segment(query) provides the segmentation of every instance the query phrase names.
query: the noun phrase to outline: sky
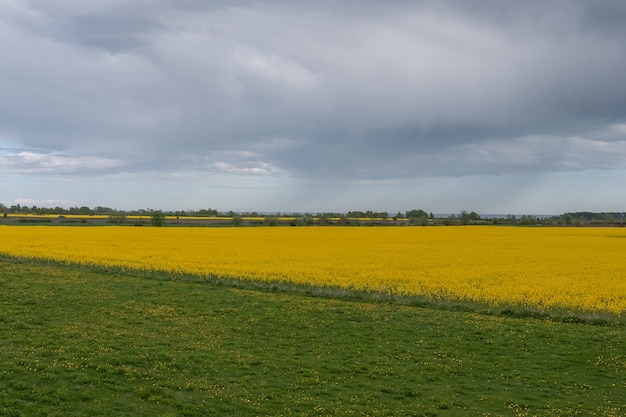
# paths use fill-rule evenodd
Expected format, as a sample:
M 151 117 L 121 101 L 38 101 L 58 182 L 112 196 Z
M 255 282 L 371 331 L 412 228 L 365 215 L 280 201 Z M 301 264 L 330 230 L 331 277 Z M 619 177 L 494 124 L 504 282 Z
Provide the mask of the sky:
M 395 212 L 419 209 L 437 213 L 559 214 L 570 211 L 626 211 L 626 2 L 619 0 L 476 0 L 388 1 L 356 0 L 330 1 L 90 0 L 0 0 L 0 203 L 47 207 L 102 206 L 124 209 L 194 210 L 208 207 L 223 211 L 336 212 L 367 210 Z

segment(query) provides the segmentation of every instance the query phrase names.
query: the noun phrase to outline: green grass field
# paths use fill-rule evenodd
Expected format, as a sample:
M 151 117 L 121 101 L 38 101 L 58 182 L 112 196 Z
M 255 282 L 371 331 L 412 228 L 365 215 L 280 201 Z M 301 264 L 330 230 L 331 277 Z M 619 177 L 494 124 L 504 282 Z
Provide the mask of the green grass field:
M 372 302 L 354 301 L 266 291 L 111 274 L 77 268 L 24 263 L 0 259 L 0 416 L 346 416 L 502 416 L 619 416 L 626 415 L 626 329 L 620 324 L 601 326 L 477 314 Z

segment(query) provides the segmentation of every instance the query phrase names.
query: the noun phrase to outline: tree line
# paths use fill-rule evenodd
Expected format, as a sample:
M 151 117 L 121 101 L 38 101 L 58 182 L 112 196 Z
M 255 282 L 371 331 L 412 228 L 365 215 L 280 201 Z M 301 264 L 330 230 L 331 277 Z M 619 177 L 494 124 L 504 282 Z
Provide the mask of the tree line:
M 334 225 L 389 224 L 397 223 L 415 225 L 472 225 L 505 224 L 530 226 L 535 225 L 571 225 L 575 226 L 594 225 L 615 225 L 626 226 L 626 212 L 567 212 L 556 216 L 512 215 L 493 217 L 481 217 L 477 212 L 462 210 L 459 214 L 435 215 L 422 209 L 413 209 L 391 215 L 386 211 L 354 210 L 343 213 L 339 212 L 304 213 L 282 213 L 236 212 L 232 211 L 222 212 L 212 208 L 193 210 L 164 211 L 151 209 L 119 210 L 104 206 L 89 207 L 85 206 L 64 208 L 60 207 L 41 207 L 16 204 L 9 207 L 0 203 L 0 212 L 6 217 L 9 213 L 39 215 L 82 215 L 86 216 L 97 215 L 109 215 L 112 223 L 124 223 L 126 216 L 144 216 L 152 219 L 156 226 L 165 224 L 165 217 L 220 217 L 231 220 L 234 225 L 244 224 L 244 218 L 255 218 L 259 219 L 246 221 L 269 225 L 277 225 L 287 223 L 294 225 Z M 280 220 L 287 216 L 291 220 Z
M 222 213 L 215 209 L 186 210 L 170 211 L 154 210 L 149 208 L 145 209 L 127 210 L 118 210 L 110 207 L 102 206 L 98 206 L 91 208 L 86 206 L 65 208 L 57 206 L 55 207 L 39 207 L 35 205 L 31 206 L 18 204 L 8 207 L 0 203 L 0 210 L 5 213 L 16 213 L 40 215 L 113 215 L 122 214 L 136 216 L 150 216 L 154 211 L 159 211 L 168 216 L 215 216 L 232 217 L 232 212 Z

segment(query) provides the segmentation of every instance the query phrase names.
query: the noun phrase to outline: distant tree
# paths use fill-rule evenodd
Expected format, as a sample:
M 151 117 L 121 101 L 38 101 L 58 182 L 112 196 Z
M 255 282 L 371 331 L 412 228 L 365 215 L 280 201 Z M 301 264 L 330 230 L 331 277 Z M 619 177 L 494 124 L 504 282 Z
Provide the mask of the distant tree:
M 370 210 L 364 211 L 366 212 L 360 211 L 349 211 L 345 214 L 348 218 L 353 219 L 359 218 L 360 219 L 366 218 L 373 219 L 381 219 L 385 220 L 389 218 L 388 212 L 378 212 Z M 324 216 L 329 217 L 342 217 L 343 215 L 339 213 L 323 213 Z M 398 213 L 395 217 L 402 217 L 402 213 Z
M 608 223 L 606 224 L 611 224 L 615 223 L 615 217 L 613 213 L 603 213 L 603 222 Z
M 537 219 L 534 216 L 530 215 L 522 215 L 519 221 L 520 224 L 525 225 L 533 225 L 537 223 Z
M 409 220 L 409 223 L 415 225 L 426 225 L 428 222 L 429 216 L 424 210 L 418 209 L 414 209 L 406 212 L 406 216 Z
M 242 216 L 236 213 L 233 213 L 231 217 L 232 217 L 232 219 L 231 221 L 234 226 L 240 226 L 244 223 L 243 222 Z
M 428 217 L 413 217 L 409 218 L 409 223 L 413 225 L 426 226 L 429 222 L 429 221 Z
M 318 225 L 328 225 L 332 224 L 331 220 L 330 219 L 327 215 L 323 214 L 322 215 L 318 215 L 317 222 Z
M 97 214 L 101 215 L 106 214 L 115 214 L 116 210 L 113 209 L 109 207 L 97 206 L 93 211 L 89 211 L 93 214 Z
M 349 219 L 349 225 L 356 226 L 361 226 L 362 222 L 361 223 L 361 219 L 357 218 L 351 218 L 353 219 Z
M 516 216 L 514 215 L 507 215 L 506 219 L 506 223 L 515 224 L 517 221 Z
M 343 215 L 339 217 L 338 224 L 343 225 L 350 225 L 351 223 L 351 219 L 348 217 L 344 215 Z M 353 219 L 357 221 L 359 220 L 357 219 Z
M 152 226 L 161 227 L 165 225 L 165 216 L 163 212 L 159 210 L 155 210 L 157 211 L 152 211 L 151 216 L 151 224 Z
M 209 209 L 202 209 L 197 211 L 196 214 L 196 215 L 201 216 L 216 216 L 218 213 L 219 212 L 215 209 L 207 208 Z
M 518 219 L 515 222 L 521 225 L 527 225 L 531 224 L 532 220 L 531 221 L 532 217 L 527 215 L 523 215 Z
M 449 216 L 444 219 L 443 220 L 443 224 L 448 226 L 449 225 L 453 225 L 457 223 L 458 221 L 458 220 L 456 216 L 457 215 L 451 214 Z
M 361 211 L 349 211 L 348 210 L 347 217 L 352 218 L 362 218 L 366 217 L 365 213 Z
M 428 215 L 424 210 L 418 209 L 414 209 L 406 212 L 405 215 L 407 218 L 411 218 L 428 217 Z
M 277 226 L 279 223 L 279 217 L 276 215 L 266 215 L 264 219 L 264 224 L 270 226 Z
M 306 214 L 296 218 L 295 224 L 298 226 L 310 226 L 314 224 L 314 219 L 312 215 L 310 214 Z
M 113 214 L 109 215 L 109 222 L 115 225 L 120 225 L 125 223 L 126 221 L 126 216 L 124 212 L 114 212 Z
M 466 225 L 469 223 L 470 219 L 470 212 L 469 214 L 466 210 L 462 210 L 459 216 L 460 220 L 460 222 L 462 225 Z

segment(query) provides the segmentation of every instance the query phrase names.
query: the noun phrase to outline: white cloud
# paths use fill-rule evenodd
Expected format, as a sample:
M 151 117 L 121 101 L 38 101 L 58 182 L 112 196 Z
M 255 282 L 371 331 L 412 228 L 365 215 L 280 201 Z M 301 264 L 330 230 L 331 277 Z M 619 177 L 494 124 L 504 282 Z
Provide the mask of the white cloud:
M 218 161 L 210 164 L 208 166 L 209 171 L 225 174 L 246 175 L 270 175 L 283 174 L 282 170 L 274 166 L 270 163 L 258 161 L 254 161 L 236 164 L 232 163 Z
M 15 199 L 15 204 L 26 205 L 31 206 L 33 205 L 47 207 L 57 206 L 64 207 L 68 207 L 78 205 L 78 202 L 74 200 L 60 199 L 46 199 L 20 198 Z
M 29 151 L 22 151 L 16 154 L 0 156 L 0 166 L 7 172 L 31 174 L 73 175 L 90 175 L 114 169 L 121 166 L 122 162 L 118 160 L 91 156 L 69 156 L 40 153 Z

